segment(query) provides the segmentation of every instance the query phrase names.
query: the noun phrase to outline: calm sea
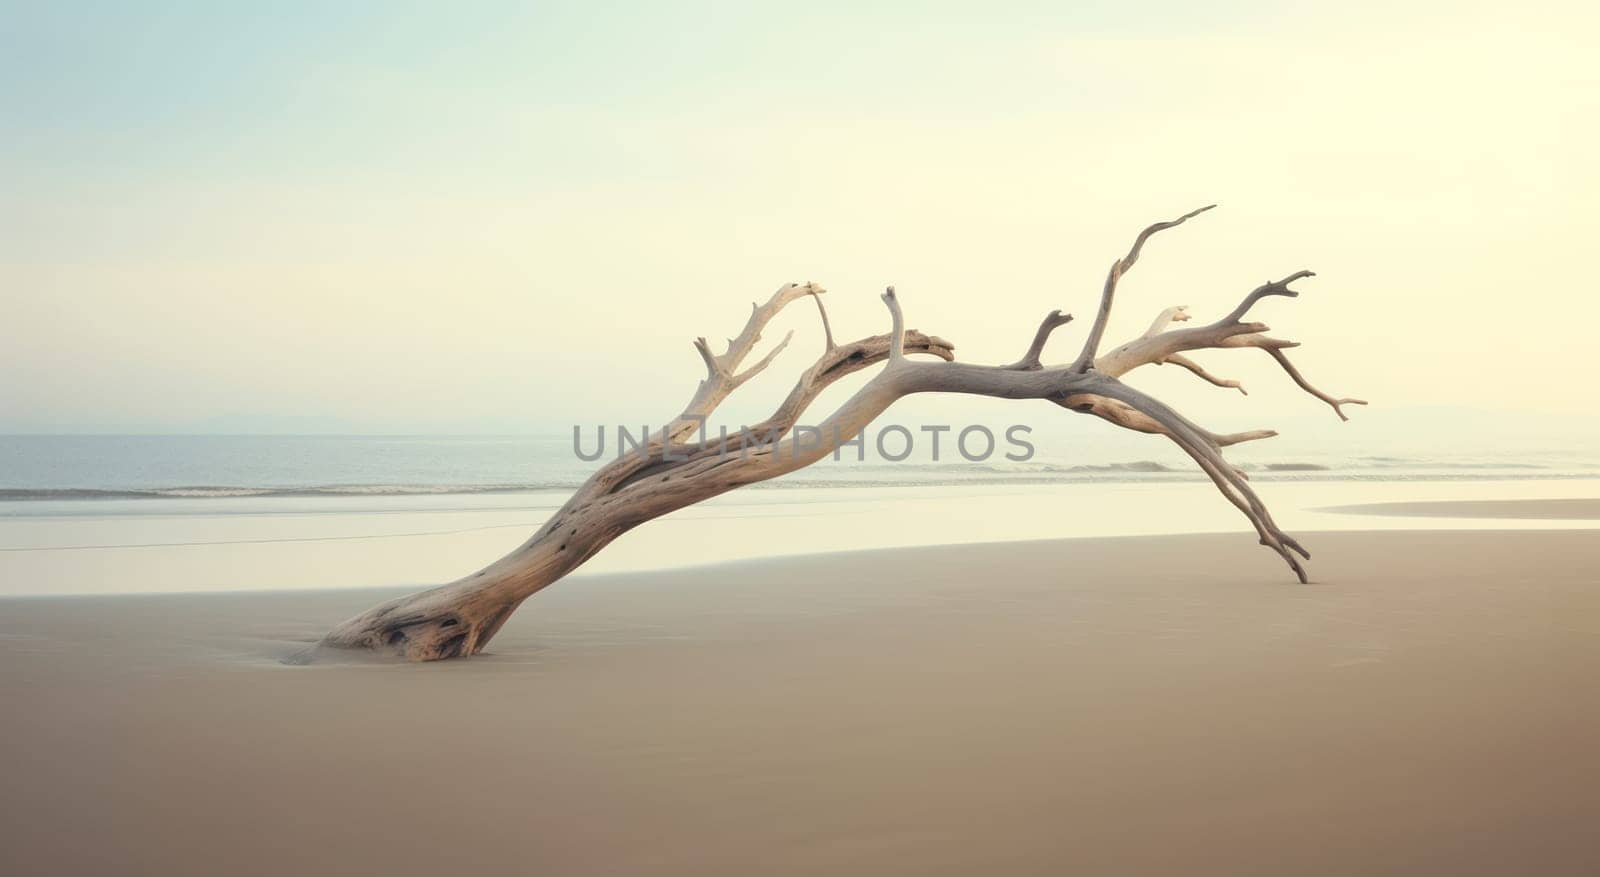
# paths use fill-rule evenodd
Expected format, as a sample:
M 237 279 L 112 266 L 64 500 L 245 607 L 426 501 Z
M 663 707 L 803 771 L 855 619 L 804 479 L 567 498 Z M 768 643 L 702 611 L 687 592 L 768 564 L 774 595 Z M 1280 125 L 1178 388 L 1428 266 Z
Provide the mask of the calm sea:
M 14 514 L 27 514 L 13 504 L 44 500 L 133 499 L 143 497 L 219 498 L 257 496 L 388 496 L 522 492 L 566 489 L 578 485 L 603 461 L 587 462 L 576 456 L 570 434 L 535 436 L 0 436 L 0 498 Z M 1035 456 L 1027 461 L 1006 460 L 1003 433 L 995 454 L 976 462 L 960 458 L 945 435 L 939 461 L 932 461 L 927 434 L 914 431 L 916 446 L 907 461 L 889 462 L 869 444 L 864 462 L 848 455 L 755 487 L 895 486 L 1204 480 L 1184 456 L 1159 439 L 1122 434 L 1075 436 L 1031 435 Z M 1600 450 L 1586 442 L 1472 442 L 1470 436 L 1447 443 L 1412 442 L 1412 448 L 1385 441 L 1384 454 L 1363 446 L 1372 437 L 1353 431 L 1326 430 L 1299 441 L 1287 436 L 1228 449 L 1229 458 L 1263 480 L 1432 480 L 1600 477 Z M 607 459 L 615 455 L 615 432 L 608 435 Z M 594 429 L 583 437 L 585 451 L 592 453 Z
M 0 436 L 0 595 L 391 586 L 447 582 L 513 549 L 563 503 L 570 489 L 601 463 L 577 459 L 568 436 Z M 902 463 L 845 458 L 692 506 L 629 533 L 587 565 L 585 575 L 791 554 L 932 544 L 1247 529 L 1248 525 L 1164 440 L 1106 429 L 1067 437 L 1037 435 L 1035 460 L 971 463 L 947 453 L 938 463 L 925 454 Z M 1368 502 L 1594 496 L 1593 443 L 1514 442 L 1473 433 L 1479 444 L 1379 442 L 1373 432 L 1320 426 L 1304 434 L 1230 449 L 1229 458 L 1248 468 L 1281 524 L 1297 532 L 1342 528 L 1594 525 L 1590 523 L 1466 521 L 1339 515 L 1321 509 Z

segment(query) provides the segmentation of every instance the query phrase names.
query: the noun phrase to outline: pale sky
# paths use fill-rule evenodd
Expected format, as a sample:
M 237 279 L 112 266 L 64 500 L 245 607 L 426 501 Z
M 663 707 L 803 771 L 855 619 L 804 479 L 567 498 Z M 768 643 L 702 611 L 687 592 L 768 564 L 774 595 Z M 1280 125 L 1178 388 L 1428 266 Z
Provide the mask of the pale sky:
M 1386 406 L 1455 405 L 1552 413 L 1595 410 L 1593 217 L 1600 214 L 1600 69 L 1592 45 L 1600 15 L 1582 3 L 897 3 L 674 4 L 579 3 L 291 4 L 0 4 L 0 431 L 182 431 L 233 417 L 334 419 L 358 429 L 493 429 L 667 418 L 688 398 L 703 369 L 689 341 L 736 333 L 753 301 L 789 280 L 825 284 L 837 335 L 858 338 L 888 326 L 877 292 L 894 282 L 913 326 L 951 339 L 964 360 L 1013 360 L 1051 307 L 1078 313 L 1049 353 L 1070 360 L 1092 315 L 1104 270 L 1141 226 L 1216 201 L 1222 208 L 1156 239 L 1124 284 L 1108 341 L 1136 332 L 1172 303 L 1214 318 L 1252 286 L 1305 267 L 1318 271 L 1297 301 L 1269 300 L 1256 316 L 1305 344 L 1297 359 L 1315 383 Z M 1260 356 L 1241 351 L 1197 357 L 1252 389 L 1248 401 L 1170 372 L 1129 378 L 1206 422 L 1248 411 L 1262 425 L 1315 408 Z M 730 412 L 761 416 L 821 345 L 809 305 L 773 329 L 798 328 L 795 344 Z

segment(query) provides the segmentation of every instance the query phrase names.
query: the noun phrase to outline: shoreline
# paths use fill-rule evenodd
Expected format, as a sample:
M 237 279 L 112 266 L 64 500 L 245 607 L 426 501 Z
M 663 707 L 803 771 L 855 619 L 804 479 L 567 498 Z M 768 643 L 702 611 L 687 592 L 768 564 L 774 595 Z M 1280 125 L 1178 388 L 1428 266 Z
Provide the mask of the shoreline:
M 1320 511 L 1345 514 L 1418 517 L 1483 518 L 1550 521 L 1559 520 L 1600 520 L 1600 499 L 1584 497 L 1543 499 L 1465 500 L 1448 501 L 1371 503 L 1329 507 Z
M 457 579 L 515 548 L 566 500 L 565 494 L 501 494 L 462 503 L 451 497 L 304 500 L 284 498 L 102 501 L 52 515 L 0 516 L 0 596 L 77 593 L 320 590 L 332 585 L 369 588 L 419 587 Z M 575 577 L 693 567 L 709 563 L 899 547 L 1227 531 L 1253 543 L 1247 521 L 1205 485 L 1177 483 L 1036 486 L 738 491 L 683 510 L 626 534 L 576 572 Z M 1411 517 L 1329 511 L 1330 507 L 1410 500 L 1470 505 L 1518 500 L 1571 504 L 1597 495 L 1590 481 L 1487 481 L 1432 485 L 1323 482 L 1276 483 L 1261 488 L 1279 524 L 1290 532 L 1392 529 L 1600 529 L 1600 508 L 1593 518 Z M 139 506 L 138 514 L 108 507 Z

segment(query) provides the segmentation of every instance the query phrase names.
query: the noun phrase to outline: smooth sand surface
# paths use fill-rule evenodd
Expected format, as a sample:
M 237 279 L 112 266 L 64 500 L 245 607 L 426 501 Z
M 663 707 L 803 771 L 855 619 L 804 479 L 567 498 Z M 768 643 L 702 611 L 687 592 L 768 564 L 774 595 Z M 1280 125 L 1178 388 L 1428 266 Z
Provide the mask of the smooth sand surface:
M 585 579 L 535 597 L 481 658 L 431 665 L 355 664 L 288 667 L 275 660 L 385 594 L 369 591 L 13 599 L 0 601 L 0 742 L 6 753 L 0 820 L 0 874 L 417 874 L 961 874 L 1584 875 L 1600 869 L 1600 536 L 1588 531 L 1308 533 L 1316 585 L 1298 586 L 1272 555 L 1238 534 L 1058 541 L 853 553 Z
M 1553 498 L 1549 499 L 1486 500 L 1375 503 L 1330 507 L 1322 511 L 1371 515 L 1542 520 L 1587 520 L 1600 519 L 1600 498 Z

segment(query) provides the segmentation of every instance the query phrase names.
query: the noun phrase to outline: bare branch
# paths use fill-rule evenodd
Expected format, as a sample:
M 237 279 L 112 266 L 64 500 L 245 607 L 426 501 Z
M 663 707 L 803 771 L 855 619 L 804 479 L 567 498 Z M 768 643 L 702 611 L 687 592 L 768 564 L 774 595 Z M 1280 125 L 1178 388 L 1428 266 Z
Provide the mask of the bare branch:
M 774 359 L 788 346 L 793 336 L 792 329 L 779 344 L 762 359 L 743 372 L 733 377 L 731 381 L 732 387 L 736 388 L 769 366 Z
M 1166 330 L 1171 323 L 1190 321 L 1190 316 L 1187 311 L 1187 306 L 1176 306 L 1167 308 L 1161 312 L 1146 331 L 1141 338 L 1150 338 Z
M 606 492 L 614 492 L 643 477 L 659 473 L 674 466 L 661 465 L 669 455 L 679 462 L 691 462 L 709 456 L 722 457 L 742 451 L 747 447 L 746 437 L 783 437 L 797 423 L 801 415 L 822 391 L 842 378 L 886 361 L 889 353 L 889 334 L 883 334 L 840 345 L 827 352 L 802 374 L 789 394 L 767 419 L 740 432 L 694 444 L 681 444 L 666 448 L 651 448 L 650 464 L 627 474 L 624 478 L 607 486 Z M 907 354 L 928 354 L 947 361 L 954 360 L 954 348 L 948 341 L 913 330 L 904 332 L 904 349 Z
M 776 351 L 751 369 L 739 375 L 736 371 L 761 338 L 761 332 L 784 307 L 801 297 L 821 295 L 825 290 L 812 283 L 803 284 L 790 283 L 779 288 L 765 304 L 752 303 L 752 310 L 745 326 L 738 336 L 729 339 L 727 352 L 720 356 L 714 355 L 704 336 L 695 340 L 695 346 L 707 366 L 708 376 L 699 386 L 683 412 L 651 440 L 652 447 L 664 447 L 696 428 L 737 387 L 769 364 Z M 786 338 L 779 351 L 789 342 Z
M 1125 403 L 1158 422 L 1166 429 L 1166 434 L 1197 462 L 1229 500 L 1245 513 L 1257 530 L 1262 542 L 1280 554 L 1303 583 L 1309 581 L 1304 568 L 1291 552 L 1297 553 L 1308 560 L 1310 555 L 1297 541 L 1277 527 L 1270 514 L 1238 470 L 1222 458 L 1211 435 L 1156 399 L 1112 379 L 1102 378 L 1103 386 L 1097 387 L 1096 392 Z
M 1349 419 L 1342 410 L 1343 405 L 1350 404 L 1366 406 L 1367 402 L 1361 399 L 1349 398 L 1335 398 L 1321 391 L 1309 383 L 1283 352 L 1282 346 L 1267 346 L 1263 347 L 1279 364 L 1290 377 L 1301 389 L 1328 404 L 1343 422 Z
M 1349 419 L 1342 409 L 1344 405 L 1368 403 L 1355 398 L 1336 398 L 1317 389 L 1307 382 L 1282 351 L 1299 346 L 1297 342 L 1267 336 L 1268 326 L 1258 322 L 1241 322 L 1255 303 L 1268 296 L 1297 297 L 1299 293 L 1289 287 L 1294 281 L 1314 276 L 1314 272 L 1301 270 L 1277 281 L 1271 281 L 1252 290 L 1231 313 L 1212 323 L 1196 327 L 1163 331 L 1162 326 L 1177 320 L 1180 309 L 1168 308 L 1145 333 L 1096 359 L 1095 370 L 1116 378 L 1144 364 L 1175 363 L 1218 386 L 1233 387 L 1246 392 L 1237 382 L 1218 378 L 1182 355 L 1183 351 L 1208 349 L 1258 348 L 1269 353 L 1299 387 L 1332 407 L 1341 420 Z
M 1157 232 L 1178 226 L 1189 219 L 1211 209 L 1217 205 L 1209 205 L 1169 221 L 1156 223 L 1143 230 L 1136 238 L 1127 255 L 1114 262 L 1108 273 L 1096 318 L 1079 356 L 1071 368 L 1073 372 L 1081 374 L 1088 370 L 1093 364 L 1111 312 L 1114 296 L 1119 280 L 1137 261 L 1146 241 Z
M 1239 382 L 1235 380 L 1219 378 L 1194 361 L 1183 355 L 1174 353 L 1166 357 L 1162 362 L 1178 365 L 1190 371 L 1199 377 L 1219 387 L 1238 389 L 1243 395 L 1249 395 Z
M 821 290 L 817 290 L 819 291 L 812 296 L 817 306 L 825 334 L 825 352 L 833 350 L 836 346 L 826 310 L 820 295 Z
M 1170 429 L 1159 421 L 1128 404 L 1120 400 L 1090 393 L 1078 393 L 1058 401 L 1062 406 L 1080 413 L 1092 414 L 1121 427 L 1147 434 L 1171 435 Z M 1191 424 L 1196 432 L 1215 448 L 1225 447 L 1250 441 L 1274 437 L 1278 435 L 1276 431 L 1264 429 L 1233 433 L 1219 434 Z
M 1082 393 L 1061 398 L 1058 402 L 1062 407 L 1080 413 L 1091 414 L 1122 428 L 1153 435 L 1168 435 L 1168 430 L 1164 425 L 1127 404 L 1098 394 Z
M 1047 314 L 1041 323 L 1032 342 L 1022 358 L 1004 367 L 1011 370 L 1036 370 L 1041 368 L 1041 354 L 1052 332 L 1057 328 L 1074 320 L 1071 314 L 1064 314 L 1058 309 Z
M 1220 340 L 1214 346 L 1220 349 L 1241 348 L 1276 349 L 1287 349 L 1301 346 L 1299 342 L 1267 336 L 1263 333 L 1269 329 L 1263 324 L 1257 323 L 1239 324 L 1250 331 L 1230 336 Z
M 1275 437 L 1279 434 L 1275 431 L 1268 429 L 1259 429 L 1241 432 L 1225 434 L 1207 433 L 1217 447 L 1225 447 L 1245 442 Z
M 1298 297 L 1299 293 L 1289 288 L 1289 284 L 1297 280 L 1315 276 L 1314 272 L 1307 270 L 1300 270 L 1278 281 L 1270 281 L 1256 288 L 1231 312 L 1219 322 L 1231 324 L 1237 324 L 1255 303 L 1268 296 Z
M 719 373 L 732 375 L 761 339 L 761 334 L 769 322 L 789 304 L 802 297 L 819 295 L 826 291 L 812 283 L 801 284 L 789 283 L 779 288 L 764 305 L 752 302 L 752 312 L 741 332 L 736 337 L 728 339 L 728 350 L 722 355 L 715 358 Z M 709 354 L 709 347 L 700 339 L 703 357 Z
M 891 364 L 904 359 L 904 321 L 902 312 L 895 293 L 895 289 L 892 285 L 887 287 L 882 297 L 890 312 L 892 323 L 890 337 L 889 359 Z
M 708 374 L 708 379 L 716 379 L 721 372 L 721 368 L 712 352 L 706 339 L 702 336 L 697 338 L 693 344 L 700 354 L 707 368 Z

